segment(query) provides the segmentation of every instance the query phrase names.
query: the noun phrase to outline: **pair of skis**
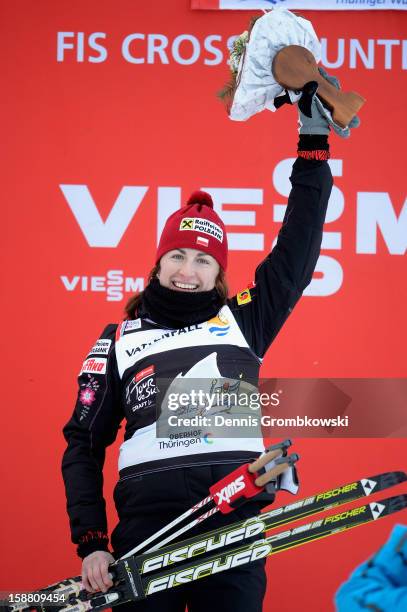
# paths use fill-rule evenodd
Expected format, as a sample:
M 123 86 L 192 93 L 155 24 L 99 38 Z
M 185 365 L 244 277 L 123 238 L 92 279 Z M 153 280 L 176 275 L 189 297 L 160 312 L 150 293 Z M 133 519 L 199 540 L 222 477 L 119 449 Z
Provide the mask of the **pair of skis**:
M 364 504 L 355 508 L 267 536 L 267 532 L 302 518 L 307 517 L 390 488 L 407 480 L 405 472 L 388 472 L 366 478 L 302 499 L 291 504 L 262 513 L 252 518 L 163 547 L 167 543 L 217 511 L 229 512 L 236 502 L 255 495 L 299 458 L 295 455 L 287 456 L 288 440 L 261 457 L 254 463 L 246 464 L 212 487 L 210 495 L 108 568 L 115 584 L 107 593 L 89 593 L 84 590 L 80 577 L 71 578 L 34 593 L 29 601 L 7 605 L 8 612 L 17 612 L 27 609 L 45 612 L 55 607 L 64 612 L 84 612 L 88 610 L 98 611 L 129 601 L 136 601 L 159 592 L 254 561 L 351 528 L 372 522 L 407 508 L 407 494 L 400 495 Z M 157 543 L 160 537 L 196 512 L 208 504 L 217 505 Z M 140 549 L 148 550 L 142 554 L 136 554 Z

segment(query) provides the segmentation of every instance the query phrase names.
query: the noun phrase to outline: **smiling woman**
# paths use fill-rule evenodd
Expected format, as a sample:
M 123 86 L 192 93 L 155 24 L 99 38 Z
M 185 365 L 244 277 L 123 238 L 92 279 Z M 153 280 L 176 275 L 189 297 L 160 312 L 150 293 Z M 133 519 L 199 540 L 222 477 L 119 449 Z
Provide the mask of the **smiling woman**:
M 131 298 L 126 307 L 127 318 L 120 325 L 108 325 L 86 359 L 79 378 L 80 391 L 74 413 L 64 430 L 68 446 L 63 459 L 63 467 L 73 539 L 83 560 L 82 573 L 84 586 L 90 591 L 106 590 L 112 585 L 107 566 L 115 559 L 108 551 L 108 537 L 103 489 L 103 466 L 106 447 L 115 440 L 121 420 L 126 419 L 126 430 L 119 457 L 119 479 L 114 495 L 119 521 L 111 536 L 115 558 L 119 558 L 207 496 L 209 488 L 241 465 L 257 458 L 264 448 L 260 429 L 253 434 L 250 419 L 239 435 L 231 433 L 226 426 L 224 435 L 217 435 L 201 420 L 192 431 L 189 425 L 175 437 L 165 425 L 171 413 L 165 399 L 181 383 L 183 391 L 199 390 L 213 393 L 216 388 L 229 396 L 257 380 L 262 358 L 311 279 L 320 250 L 323 223 L 332 185 L 325 120 L 319 113 L 315 123 L 324 125 L 324 134 L 310 132 L 300 137 L 298 158 L 293 166 L 292 187 L 285 216 L 276 246 L 255 272 L 255 281 L 234 297 L 229 299 L 225 279 L 228 252 L 226 227 L 214 210 L 210 194 L 194 192 L 185 205 L 170 216 L 164 227 L 148 283 L 143 292 Z M 222 612 L 261 612 L 266 586 L 264 560 L 257 560 L 250 564 L 157 594 L 140 602 L 121 605 L 121 612 L 170 612 L 202 612 L 212 608 L 216 593 L 223 593 Z M 273 499 L 264 493 L 229 514 L 213 514 L 205 524 L 208 530 L 255 515 Z M 203 407 L 190 401 L 181 411 L 191 423 Z M 228 410 L 229 421 L 238 414 L 239 405 Z
M 216 280 L 220 267 L 216 260 L 210 255 L 201 252 L 191 248 L 174 250 L 167 253 L 161 258 L 160 265 L 160 270 L 157 276 L 162 286 L 175 290 L 193 292 L 214 290 Z
M 162 260 L 160 263 L 156 264 L 148 276 L 147 293 L 144 291 L 139 292 L 130 298 L 127 303 L 125 309 L 128 319 L 135 319 L 137 318 L 139 306 L 147 299 L 151 288 L 160 286 L 179 291 L 180 289 L 173 285 L 171 286 L 165 285 L 165 278 L 160 274 Z M 228 288 L 225 273 L 223 269 L 220 267 L 215 280 L 214 286 L 221 305 L 226 304 L 228 293 Z M 193 252 L 191 249 L 180 249 L 176 251 L 184 252 L 187 251 Z M 184 316 L 181 312 L 177 320 L 183 321 L 182 316 Z M 187 290 L 185 293 L 194 293 L 198 291 Z M 205 259 L 209 260 L 209 256 L 205 254 Z M 167 294 L 171 300 L 172 294 Z M 154 303 L 150 305 L 154 310 Z M 177 316 L 176 311 L 172 316 Z M 200 299 L 205 296 L 200 295 Z
M 136 318 L 139 307 L 144 303 L 153 320 L 171 328 L 203 321 L 203 316 L 211 317 L 226 303 L 228 292 L 225 276 L 225 270 L 227 266 L 227 236 L 224 224 L 214 210 L 211 195 L 202 191 L 196 191 L 191 196 L 185 206 L 171 215 L 165 225 L 156 254 L 156 265 L 150 273 L 148 285 L 144 291 L 130 299 L 126 307 L 126 313 L 130 319 Z

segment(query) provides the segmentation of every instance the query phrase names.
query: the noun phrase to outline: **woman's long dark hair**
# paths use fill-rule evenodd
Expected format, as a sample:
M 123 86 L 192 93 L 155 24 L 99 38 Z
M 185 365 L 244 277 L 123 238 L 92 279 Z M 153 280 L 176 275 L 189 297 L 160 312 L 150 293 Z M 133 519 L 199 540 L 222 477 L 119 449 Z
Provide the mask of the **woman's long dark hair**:
M 132 296 L 128 301 L 125 307 L 125 319 L 131 320 L 137 318 L 137 313 L 138 307 L 143 297 L 143 291 Z M 221 267 L 220 269 L 215 282 L 215 287 L 221 299 L 222 304 L 226 303 L 228 296 L 228 288 L 224 271 Z M 148 284 L 153 279 L 157 277 L 157 275 L 160 270 L 160 265 L 156 264 L 150 272 L 148 276 Z

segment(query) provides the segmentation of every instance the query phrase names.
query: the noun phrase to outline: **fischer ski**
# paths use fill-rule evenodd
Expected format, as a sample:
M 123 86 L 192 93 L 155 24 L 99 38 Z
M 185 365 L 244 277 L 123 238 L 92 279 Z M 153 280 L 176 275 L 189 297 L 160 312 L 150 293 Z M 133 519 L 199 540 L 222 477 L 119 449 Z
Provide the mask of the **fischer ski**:
M 143 564 L 138 566 L 141 574 L 147 573 L 177 562 L 211 552 L 217 548 L 234 544 L 245 539 L 254 537 L 286 524 L 348 503 L 407 481 L 407 474 L 401 471 L 396 472 L 388 472 L 366 478 L 346 484 L 271 510 L 245 520 L 236 522 L 224 527 L 216 529 L 199 536 L 194 536 L 182 541 L 158 550 L 145 553 L 135 559 L 143 559 Z M 160 561 L 161 558 L 163 564 L 159 567 Z
M 178 569 L 170 569 L 146 578 L 142 578 L 143 589 L 146 596 L 184 584 L 264 558 L 273 554 L 299 546 L 379 519 L 407 508 L 407 495 L 403 494 L 360 506 L 335 515 L 331 515 L 322 519 L 264 538 L 259 539 L 252 543 L 225 551 L 204 559 L 200 562 L 194 561 L 184 565 Z
M 119 560 L 109 568 L 116 584 L 106 593 L 88 594 L 83 588 L 80 577 L 71 578 L 29 595 L 38 596 L 30 601 L 4 606 L 7 612 L 18 612 L 24 610 L 46 612 L 56 607 L 63 612 L 84 612 L 88 610 L 102 610 L 120 603 L 141 599 L 154 593 L 256 560 L 378 519 L 407 508 L 407 495 L 401 495 L 374 502 L 266 537 L 260 535 L 274 528 L 307 516 L 330 509 L 386 489 L 406 481 L 407 476 L 403 471 L 385 473 L 355 481 L 261 514 L 252 518 L 170 545 L 159 551 Z M 207 555 L 216 551 L 216 555 L 206 556 L 198 563 L 196 556 Z M 252 543 L 244 543 L 248 538 L 258 538 Z M 53 600 L 43 598 L 47 595 L 53 595 Z M 56 603 L 58 596 L 60 603 Z
M 249 523 L 260 521 L 264 523 L 264 531 L 313 515 L 361 498 L 397 485 L 407 480 L 407 474 L 401 471 L 393 471 L 380 474 L 349 483 L 302 499 L 287 505 L 273 509 L 256 516 L 207 533 L 206 536 L 216 536 L 221 533 L 226 534 L 237 529 L 244 529 Z M 144 553 L 144 558 L 151 557 L 149 553 L 161 549 L 171 538 L 167 538 Z M 171 539 L 176 537 L 200 521 L 199 517 L 172 535 Z M 196 542 L 197 536 L 183 540 L 182 544 Z M 139 545 L 139 549 L 145 548 L 144 545 L 155 539 L 155 535 Z M 166 550 L 173 551 L 178 545 L 166 545 Z M 197 547 L 195 555 L 202 554 Z M 209 511 L 204 517 L 214 511 Z M 250 534 L 245 537 L 252 537 Z M 129 556 L 126 554 L 123 558 Z

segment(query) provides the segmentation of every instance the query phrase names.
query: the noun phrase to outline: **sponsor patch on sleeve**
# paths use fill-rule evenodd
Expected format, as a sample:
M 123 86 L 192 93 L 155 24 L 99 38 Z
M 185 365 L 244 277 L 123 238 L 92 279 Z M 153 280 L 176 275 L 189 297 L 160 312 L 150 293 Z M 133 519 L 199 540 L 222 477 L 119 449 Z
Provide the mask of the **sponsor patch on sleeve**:
M 85 373 L 92 374 L 105 374 L 107 366 L 107 358 L 100 358 L 96 357 L 94 358 L 87 358 L 84 362 L 81 369 L 79 376 Z
M 119 340 L 123 333 L 123 331 L 127 322 L 128 321 L 124 321 L 120 323 L 119 323 L 117 327 L 116 332 L 115 338 L 116 342 L 119 341 Z
M 141 328 L 141 320 L 139 317 L 138 319 L 132 320 L 125 320 L 118 325 L 116 332 L 116 342 L 126 333 L 134 330 L 137 329 Z
M 252 298 L 251 293 L 249 288 L 247 288 L 240 292 L 236 295 L 237 303 L 239 305 L 243 305 L 248 303 L 252 301 Z
M 94 345 L 90 351 L 89 350 L 88 356 L 93 355 L 107 355 L 109 351 L 110 347 L 112 341 L 109 339 L 99 339 Z
M 124 333 L 130 331 L 141 328 L 141 319 L 140 318 L 133 320 L 129 320 L 125 322 L 124 331 Z

